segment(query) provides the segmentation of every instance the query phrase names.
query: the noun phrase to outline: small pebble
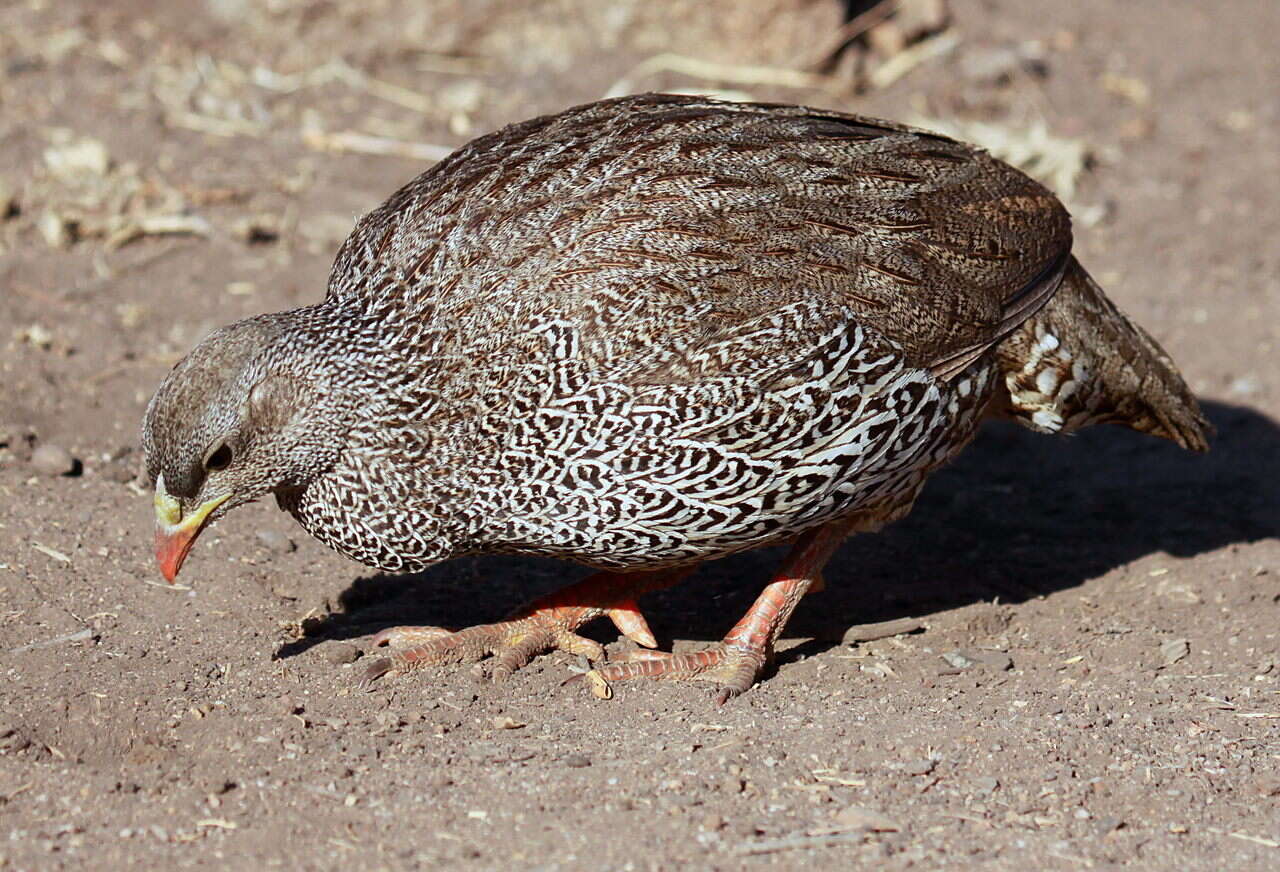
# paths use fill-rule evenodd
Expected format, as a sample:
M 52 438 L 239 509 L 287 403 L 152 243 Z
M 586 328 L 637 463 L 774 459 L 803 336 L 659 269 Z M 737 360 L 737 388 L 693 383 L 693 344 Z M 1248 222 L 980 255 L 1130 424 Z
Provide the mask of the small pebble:
M 252 245 L 269 243 L 277 241 L 281 232 L 281 220 L 276 216 L 269 214 L 260 214 L 238 220 L 232 224 L 231 231 L 232 235 L 244 243 Z
M 1160 646 L 1160 650 L 1161 656 L 1165 665 L 1171 665 L 1186 657 L 1189 653 L 1189 642 L 1185 639 L 1176 639 L 1167 641 Z
M 391 711 L 382 711 L 376 715 L 375 719 L 380 729 L 389 732 L 399 732 L 401 728 L 408 724 L 398 713 Z
M 134 456 L 134 446 L 125 444 L 119 446 L 106 457 L 106 462 L 100 469 L 100 474 L 105 478 L 116 483 L 125 484 L 138 477 L 143 472 L 141 458 Z
M 296 580 L 284 579 L 273 582 L 270 587 L 272 593 L 280 598 L 288 600 L 298 600 L 301 596 L 301 586 Z M 307 628 L 303 626 L 304 634 Z
M 918 776 L 929 774 L 936 768 L 936 761 L 928 758 L 921 759 L 907 762 L 903 765 L 903 770 L 907 775 Z
M 65 448 L 49 443 L 43 443 L 36 447 L 31 456 L 30 465 L 39 473 L 49 476 L 73 476 L 79 473 L 81 465 Z
M 591 766 L 591 760 L 586 756 L 579 754 L 571 754 L 563 758 L 563 763 L 567 766 L 573 768 L 582 768 Z
M 1013 662 L 1011 657 L 1007 654 L 997 651 L 978 651 L 975 659 L 985 667 L 993 671 L 1006 671 L 1013 668 Z
M 297 549 L 296 543 L 285 535 L 273 530 L 259 530 L 256 535 L 259 542 L 273 552 L 279 554 L 291 553 Z
M 10 181 L 0 176 L 0 221 L 9 219 L 19 214 L 20 208 L 16 186 Z
M 942 659 L 955 669 L 965 669 L 974 665 L 974 661 L 959 651 L 950 651 L 940 655 Z
M 30 459 L 31 447 L 36 443 L 37 433 L 31 426 L 21 424 L 11 421 L 2 421 L 0 425 L 0 447 L 7 447 L 24 459 Z
M 897 821 L 878 811 L 857 806 L 849 806 L 835 814 L 835 825 L 842 829 L 875 832 L 898 832 L 903 828 Z
M 74 182 L 83 178 L 87 175 L 104 176 L 111 167 L 112 161 L 105 144 L 98 140 L 86 137 L 75 141 L 52 145 L 45 149 L 43 156 L 49 171 L 58 178 Z
M 236 781 L 224 775 L 218 775 L 203 780 L 203 788 L 206 793 L 214 795 L 224 795 L 236 789 L 238 785 Z
M 75 240 L 75 231 L 73 223 L 62 216 L 51 211 L 46 211 L 39 218 L 36 225 L 38 230 L 48 246 L 52 248 L 69 248 Z
M 116 461 L 104 465 L 101 469 L 102 476 L 110 481 L 120 484 L 126 484 L 134 479 L 137 474 L 136 465 L 130 462 Z
M 1112 816 L 1107 816 L 1098 819 L 1094 826 L 1096 834 L 1101 837 L 1109 834 L 1124 827 L 1124 823 L 1120 818 Z
M 968 669 L 976 666 L 995 671 L 1004 671 L 1012 668 L 1013 662 L 1010 656 L 999 651 L 976 650 L 965 649 L 947 652 L 940 655 L 949 665 L 958 670 Z
M 335 665 L 342 665 L 355 662 L 361 655 L 360 651 L 355 645 L 347 643 L 337 643 L 332 645 L 326 646 L 325 657 L 328 662 Z
M 1228 387 L 1228 393 L 1238 396 L 1249 396 L 1255 394 L 1262 388 L 1258 378 L 1252 375 L 1246 375 L 1234 379 Z

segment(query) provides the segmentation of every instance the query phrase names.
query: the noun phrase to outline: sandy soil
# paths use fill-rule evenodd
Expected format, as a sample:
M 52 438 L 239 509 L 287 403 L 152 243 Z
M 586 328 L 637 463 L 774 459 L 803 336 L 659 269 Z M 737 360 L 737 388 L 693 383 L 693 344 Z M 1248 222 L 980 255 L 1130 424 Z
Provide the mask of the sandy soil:
M 653 869 L 782 867 L 1263 869 L 1280 867 L 1280 356 L 1280 56 L 1278 3 L 955 1 L 946 45 L 885 87 L 851 87 L 883 60 L 855 46 L 818 77 L 777 75 L 820 59 L 845 11 L 839 2 L 321 2 L 314 0 L 73 3 L 27 0 L 0 6 L 0 702 L 0 869 L 165 867 Z M 1084 142 L 1093 157 L 1073 196 L 1080 259 L 1176 357 L 1220 432 L 1204 458 L 1115 429 L 1060 440 L 993 426 L 957 464 L 932 480 L 913 516 L 881 535 L 850 540 L 828 572 L 828 590 L 801 604 L 770 680 L 720 709 L 696 685 L 626 684 L 608 703 L 566 686 L 568 658 L 549 655 L 501 685 L 445 668 L 351 690 L 369 634 L 394 622 L 483 622 L 582 573 L 569 565 L 510 559 L 460 560 L 415 577 L 379 577 L 328 552 L 267 504 L 240 511 L 202 537 L 177 588 L 163 587 L 151 561 L 151 501 L 134 476 L 141 411 L 166 369 L 213 325 L 318 298 L 334 252 L 355 219 L 424 167 L 428 158 L 362 154 L 370 146 L 455 146 L 488 128 L 604 95 L 611 89 L 723 89 L 880 115 L 1045 124 L 1053 136 Z M 717 639 L 752 599 L 777 552 L 727 559 L 645 604 L 659 638 L 680 648 Z M 840 642 L 848 625 L 920 617 L 923 631 L 865 643 Z M 722 65 L 710 77 L 637 65 L 665 51 Z

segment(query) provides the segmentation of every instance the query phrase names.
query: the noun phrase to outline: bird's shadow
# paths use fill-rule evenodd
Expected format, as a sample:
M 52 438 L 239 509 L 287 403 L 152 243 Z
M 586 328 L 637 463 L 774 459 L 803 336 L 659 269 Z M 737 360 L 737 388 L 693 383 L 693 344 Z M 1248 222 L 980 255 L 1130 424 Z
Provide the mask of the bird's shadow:
M 785 635 L 834 641 L 848 625 L 930 613 L 996 597 L 1014 603 L 1077 585 L 1154 552 L 1186 557 L 1280 534 L 1280 426 L 1253 409 L 1210 402 L 1203 409 L 1219 431 L 1208 456 L 1194 456 L 1168 443 L 1112 427 L 1095 428 L 1070 438 L 1040 436 L 1010 424 L 992 423 L 955 463 L 932 477 L 911 516 L 879 533 L 849 539 L 825 570 L 826 592 L 799 607 Z M 569 564 L 549 560 L 502 556 L 459 559 L 413 575 L 359 577 L 340 595 L 338 608 L 309 625 L 305 637 L 281 646 L 276 657 L 292 657 L 327 639 L 356 638 L 399 624 L 459 627 L 498 620 L 529 599 L 560 587 L 584 573 Z M 689 581 L 645 599 L 644 612 L 664 648 L 674 639 L 718 640 L 755 598 L 784 551 L 773 547 L 705 564 Z M 599 622 L 584 633 L 608 642 L 616 635 L 607 622 Z M 817 642 L 804 648 L 810 654 L 832 643 Z

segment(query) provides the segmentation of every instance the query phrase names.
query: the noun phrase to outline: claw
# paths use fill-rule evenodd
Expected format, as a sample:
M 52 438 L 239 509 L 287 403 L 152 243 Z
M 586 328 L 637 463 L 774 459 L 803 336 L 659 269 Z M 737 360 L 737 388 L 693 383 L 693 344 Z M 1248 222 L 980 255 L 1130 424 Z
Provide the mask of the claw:
M 613 691 L 607 680 L 596 670 L 593 669 L 571 675 L 561 683 L 561 686 L 584 683 L 593 696 L 603 700 L 612 699 Z
M 634 599 L 630 599 L 619 603 L 605 612 L 612 621 L 618 630 L 625 636 L 638 644 L 648 648 L 656 648 L 658 643 Z
M 395 666 L 390 658 L 378 658 L 370 663 L 362 672 L 356 686 L 359 691 L 366 692 L 371 691 L 376 680 L 392 670 Z
M 586 682 L 593 695 L 600 699 L 607 700 L 612 698 L 613 694 L 612 688 L 600 673 L 595 671 L 591 671 L 584 676 Z

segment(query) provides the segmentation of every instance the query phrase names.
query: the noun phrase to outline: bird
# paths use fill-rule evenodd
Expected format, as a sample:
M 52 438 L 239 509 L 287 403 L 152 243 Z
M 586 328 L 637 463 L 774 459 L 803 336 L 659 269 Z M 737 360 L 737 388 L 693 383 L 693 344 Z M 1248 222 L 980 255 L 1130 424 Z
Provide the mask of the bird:
M 474 140 L 415 178 L 361 220 L 338 251 L 323 301 L 240 321 L 212 332 L 168 373 L 147 408 L 141 437 L 156 513 L 155 553 L 161 572 L 171 583 L 201 531 L 238 506 L 270 495 L 314 537 L 354 560 L 389 573 L 415 572 L 465 554 L 543 555 L 582 565 L 595 572 L 492 623 L 463 628 L 389 626 L 371 640 L 387 650 L 362 672 L 366 688 L 385 674 L 489 658 L 498 678 L 555 649 L 586 657 L 600 685 L 644 677 L 710 681 L 722 703 L 760 681 L 791 613 L 847 535 L 875 531 L 908 514 L 927 477 L 969 445 L 985 418 L 1011 419 L 1037 431 L 1061 435 L 1108 421 L 1204 452 L 1212 430 L 1175 365 L 1153 338 L 1120 311 L 1073 256 L 1071 217 L 1052 191 L 979 148 L 902 124 L 804 106 L 646 93 L 600 101 L 514 124 Z M 776 543 L 792 546 L 775 575 L 763 580 L 754 604 L 719 643 L 686 654 L 662 652 L 637 603 L 643 594 L 686 581 L 700 563 Z M 578 629 L 603 616 L 637 646 L 614 656 Z

